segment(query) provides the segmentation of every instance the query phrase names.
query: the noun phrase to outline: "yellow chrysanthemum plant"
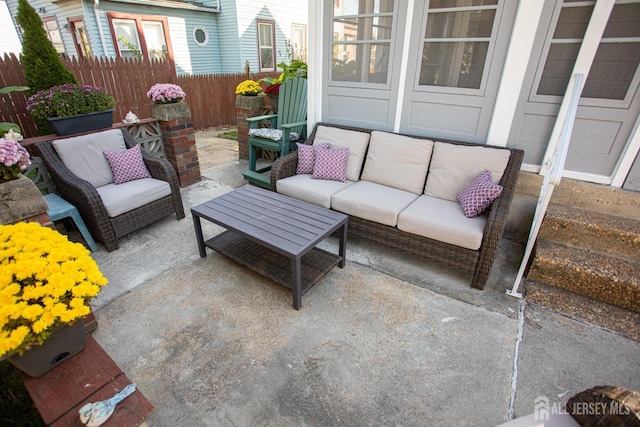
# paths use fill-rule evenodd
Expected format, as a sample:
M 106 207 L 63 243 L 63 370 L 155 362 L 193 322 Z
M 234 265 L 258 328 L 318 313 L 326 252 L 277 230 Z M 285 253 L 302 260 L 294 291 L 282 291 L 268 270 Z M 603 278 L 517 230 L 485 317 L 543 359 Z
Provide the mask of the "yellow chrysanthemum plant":
M 235 95 L 255 96 L 260 94 L 263 92 L 262 88 L 258 82 L 251 80 L 245 80 L 236 86 Z
M 0 357 L 23 353 L 31 346 L 43 343 L 55 329 L 66 324 L 71 325 L 90 313 L 90 300 L 98 294 L 107 282 L 89 252 L 82 244 L 69 241 L 67 237 L 50 228 L 43 226 L 36 222 L 23 222 L 11 225 L 0 225 Z

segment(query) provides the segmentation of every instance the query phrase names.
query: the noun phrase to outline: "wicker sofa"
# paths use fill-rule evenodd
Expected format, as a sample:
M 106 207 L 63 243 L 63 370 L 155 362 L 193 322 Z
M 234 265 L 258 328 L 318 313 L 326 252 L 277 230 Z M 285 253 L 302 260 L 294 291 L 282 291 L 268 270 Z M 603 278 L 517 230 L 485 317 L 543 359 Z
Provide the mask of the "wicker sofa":
M 135 147 L 136 143 L 125 129 L 113 129 L 80 136 L 35 143 L 34 150 L 43 160 L 60 196 L 72 204 L 77 208 L 94 238 L 104 243 L 109 252 L 119 248 L 118 239 L 132 232 L 174 213 L 179 221 L 185 216 L 177 175 L 170 163 L 165 159 L 154 157 L 142 150 L 142 158 L 151 178 L 139 179 L 116 185 L 109 166 L 103 155 L 105 148 L 116 150 Z M 66 144 L 67 157 L 63 159 L 60 153 L 61 144 Z
M 434 261 L 467 274 L 474 288 L 483 289 L 491 269 L 499 240 L 503 232 L 524 154 L 522 150 L 502 148 L 452 141 L 433 141 L 426 137 L 401 135 L 317 122 L 305 144 L 329 143 L 331 148 L 350 148 L 346 169 L 346 182 L 341 182 L 313 179 L 312 175 L 296 174 L 298 166 L 298 151 L 276 160 L 271 170 L 270 178 L 271 190 L 349 214 L 349 235 L 366 239 Z M 485 169 L 491 169 L 492 178 L 503 187 L 502 193 L 482 214 L 474 218 L 466 218 L 455 198 L 461 187 L 461 181 L 470 181 Z M 438 191 L 448 192 L 448 200 L 440 199 Z M 420 224 L 426 217 L 429 224 Z

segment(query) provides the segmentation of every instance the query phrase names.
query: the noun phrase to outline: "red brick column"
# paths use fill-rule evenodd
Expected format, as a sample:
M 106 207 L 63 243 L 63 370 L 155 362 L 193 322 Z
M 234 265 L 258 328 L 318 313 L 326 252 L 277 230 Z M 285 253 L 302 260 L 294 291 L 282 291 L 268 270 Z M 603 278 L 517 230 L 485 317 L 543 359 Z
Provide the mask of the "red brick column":
M 183 102 L 171 104 L 158 104 L 153 106 L 152 111 L 152 117 L 159 121 L 163 139 L 165 152 L 167 160 L 173 165 L 177 173 L 180 186 L 184 187 L 199 181 L 201 177 L 195 139 L 195 132 L 193 126 L 193 122 L 188 105 Z
M 248 160 L 248 133 L 249 129 L 246 119 L 250 117 L 254 117 L 263 114 L 265 103 L 264 97 L 260 96 L 250 96 L 236 95 L 236 114 L 238 137 L 239 159 L 244 160 Z

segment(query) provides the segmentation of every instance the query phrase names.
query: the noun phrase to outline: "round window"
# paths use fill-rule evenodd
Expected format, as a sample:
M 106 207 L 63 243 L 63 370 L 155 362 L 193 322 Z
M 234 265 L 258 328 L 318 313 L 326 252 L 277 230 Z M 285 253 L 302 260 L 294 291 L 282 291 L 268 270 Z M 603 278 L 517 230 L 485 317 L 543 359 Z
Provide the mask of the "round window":
M 200 46 L 206 46 L 208 43 L 208 32 L 206 28 L 202 26 L 195 26 L 193 32 L 193 37 L 196 44 Z

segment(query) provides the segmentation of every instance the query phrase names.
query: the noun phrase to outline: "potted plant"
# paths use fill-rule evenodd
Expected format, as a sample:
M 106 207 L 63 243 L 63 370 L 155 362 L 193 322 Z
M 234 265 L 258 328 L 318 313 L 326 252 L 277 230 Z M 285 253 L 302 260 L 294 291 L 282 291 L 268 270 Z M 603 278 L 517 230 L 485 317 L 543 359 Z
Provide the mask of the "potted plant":
M 31 164 L 29 153 L 20 143 L 23 138 L 20 133 L 11 128 L 0 140 L 0 182 L 13 180 L 18 178 L 19 174 Z
M 28 374 L 35 377 L 42 375 L 80 351 L 84 348 L 84 325 L 81 319 L 90 313 L 89 301 L 98 294 L 107 281 L 83 244 L 71 242 L 57 231 L 34 222 L 20 222 L 12 225 L 0 225 L 0 358 L 6 358 L 13 364 Z
M 263 92 L 262 88 L 259 83 L 253 80 L 244 80 L 236 86 L 235 94 L 245 96 L 255 96 L 259 95 Z
M 89 85 L 71 84 L 63 84 L 39 91 L 30 97 L 27 102 L 27 109 L 36 120 L 46 119 L 58 135 L 66 135 L 111 127 L 113 122 L 112 115 L 116 103 L 114 98 L 106 92 L 106 88 Z
M 153 85 L 147 93 L 147 97 L 148 97 L 156 104 L 168 104 L 182 102 L 186 98 L 186 94 L 180 86 L 174 84 L 164 83 L 159 83 L 154 85 Z
M 187 104 L 184 101 L 186 94 L 180 86 L 168 83 L 159 83 L 153 85 L 146 94 L 154 103 L 152 110 L 152 117 L 164 121 L 175 120 L 175 119 L 191 117 L 191 114 Z

